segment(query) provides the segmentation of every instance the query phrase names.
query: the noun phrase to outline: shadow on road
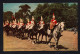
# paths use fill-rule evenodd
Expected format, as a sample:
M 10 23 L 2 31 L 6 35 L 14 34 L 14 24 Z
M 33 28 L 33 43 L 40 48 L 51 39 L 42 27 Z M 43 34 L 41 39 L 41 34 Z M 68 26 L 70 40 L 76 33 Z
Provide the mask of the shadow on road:
M 58 45 L 58 49 L 66 49 L 67 51 L 68 48 L 61 45 Z M 54 47 L 56 45 L 52 45 L 49 47 Z
M 41 41 L 37 42 L 37 44 L 47 44 L 47 42 L 45 41 Z M 52 43 L 54 42 L 49 42 Z

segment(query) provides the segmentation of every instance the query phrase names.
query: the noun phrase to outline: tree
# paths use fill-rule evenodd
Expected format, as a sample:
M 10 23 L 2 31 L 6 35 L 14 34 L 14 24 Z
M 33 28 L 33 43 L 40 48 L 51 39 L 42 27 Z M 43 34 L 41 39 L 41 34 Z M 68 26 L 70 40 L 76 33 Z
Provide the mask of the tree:
M 77 12 L 78 8 L 77 9 L 77 4 L 73 4 L 69 6 L 69 3 L 52 3 L 50 4 L 46 3 L 42 4 L 44 5 L 40 4 L 38 5 L 36 9 L 32 12 L 35 17 L 37 22 L 40 20 L 40 16 L 43 16 L 44 21 L 46 22 L 50 22 L 51 18 L 52 18 L 53 14 L 54 13 L 56 17 L 56 20 L 59 22 L 63 22 L 61 21 L 65 22 L 66 27 L 65 25 L 66 28 L 76 27 L 78 22 L 77 16 Z
M 19 6 L 20 10 L 19 11 L 15 13 L 15 17 L 18 19 L 22 18 L 25 24 L 26 22 L 26 18 L 29 18 L 31 13 L 30 10 L 30 5 L 29 7 L 26 3 L 25 5 L 21 5 Z
M 9 20 L 10 22 L 12 18 L 12 14 L 14 14 L 10 11 L 6 11 L 8 12 L 3 12 L 3 21 Z
M 18 11 L 23 13 L 23 17 L 26 18 L 26 16 L 29 16 L 30 10 L 29 11 L 30 7 L 31 6 L 29 6 L 27 4 L 19 6 L 19 8 L 22 8 Z

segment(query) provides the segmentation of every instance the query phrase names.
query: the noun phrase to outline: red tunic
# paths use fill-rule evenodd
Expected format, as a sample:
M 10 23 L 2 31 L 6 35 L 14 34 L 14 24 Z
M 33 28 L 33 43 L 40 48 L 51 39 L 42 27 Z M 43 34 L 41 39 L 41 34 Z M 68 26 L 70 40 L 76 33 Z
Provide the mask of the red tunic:
M 9 22 L 8 25 L 10 25 Z
M 31 24 L 31 21 L 28 23 Z
M 51 22 L 55 23 L 56 25 L 57 23 L 57 21 L 52 19 Z
M 31 21 L 28 23 L 31 24 Z M 34 23 L 35 25 L 35 22 Z
M 24 25 L 24 24 L 25 23 L 21 24 Z
M 57 23 L 57 21 L 53 19 L 52 19 L 50 23 L 50 29 L 54 29 L 53 28 Z

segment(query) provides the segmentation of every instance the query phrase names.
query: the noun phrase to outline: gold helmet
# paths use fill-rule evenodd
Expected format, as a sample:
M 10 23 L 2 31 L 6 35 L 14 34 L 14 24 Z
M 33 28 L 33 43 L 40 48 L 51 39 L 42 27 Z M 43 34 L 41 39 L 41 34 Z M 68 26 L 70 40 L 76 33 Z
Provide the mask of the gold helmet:
M 16 22 L 16 19 L 13 21 Z
M 20 22 L 24 22 L 23 21 L 20 17 Z
M 29 22 L 29 19 L 27 17 L 27 22 Z
M 8 19 L 7 22 L 8 23 L 9 23 Z
M 55 19 L 55 16 L 53 12 L 53 19 Z
M 34 16 L 32 16 L 32 20 L 34 20 Z
M 41 15 L 41 20 L 43 20 L 43 17 Z
M 19 24 L 19 19 L 18 22 Z

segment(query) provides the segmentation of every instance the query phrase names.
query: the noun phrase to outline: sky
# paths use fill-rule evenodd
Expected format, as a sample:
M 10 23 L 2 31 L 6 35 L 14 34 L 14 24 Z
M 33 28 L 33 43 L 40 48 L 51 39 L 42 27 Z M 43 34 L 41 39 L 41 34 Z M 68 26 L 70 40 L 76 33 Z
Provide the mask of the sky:
M 36 9 L 37 5 L 40 4 L 45 4 L 43 3 L 3 3 L 3 12 L 12 11 L 13 13 L 18 12 L 19 8 L 20 10 L 19 6 L 22 5 L 26 4 L 30 6 L 32 8 L 30 10 L 31 12 Z M 69 3 L 69 5 L 73 4 L 74 3 Z

